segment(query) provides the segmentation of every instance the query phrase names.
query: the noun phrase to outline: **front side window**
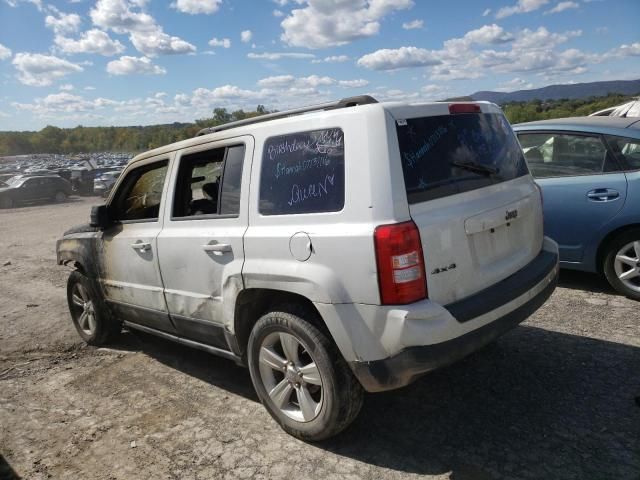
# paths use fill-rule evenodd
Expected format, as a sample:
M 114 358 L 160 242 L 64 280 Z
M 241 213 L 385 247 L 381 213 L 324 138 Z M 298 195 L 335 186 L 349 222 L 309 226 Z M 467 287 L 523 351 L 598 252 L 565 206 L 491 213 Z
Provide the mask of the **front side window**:
M 338 128 L 326 129 L 282 135 L 266 139 L 263 151 L 259 198 L 259 212 L 264 215 L 299 214 L 340 211 L 344 206 L 345 193 L 344 136 L 342 129 Z
M 528 173 L 520 147 L 514 134 L 505 117 L 500 114 L 481 114 L 473 113 L 413 118 L 397 126 L 397 132 L 408 202 L 412 204 L 474 190 L 517 178 Z
M 206 215 L 238 215 L 240 208 L 240 190 L 245 148 L 243 144 L 229 147 L 223 147 L 181 156 L 173 210 L 173 218 L 196 217 Z
M 624 163 L 626 170 L 640 170 L 640 139 L 615 136 L 607 136 L 607 140 L 614 151 Z
M 600 174 L 618 170 L 618 165 L 609 153 L 599 136 L 579 135 L 549 132 L 543 133 L 530 133 L 520 132 L 518 136 L 529 168 L 533 176 L 537 178 L 574 176 Z
M 159 211 L 163 188 L 168 167 L 167 160 L 149 165 L 142 166 L 130 171 L 120 186 L 111 205 L 111 217 L 116 221 L 149 220 L 158 220 Z

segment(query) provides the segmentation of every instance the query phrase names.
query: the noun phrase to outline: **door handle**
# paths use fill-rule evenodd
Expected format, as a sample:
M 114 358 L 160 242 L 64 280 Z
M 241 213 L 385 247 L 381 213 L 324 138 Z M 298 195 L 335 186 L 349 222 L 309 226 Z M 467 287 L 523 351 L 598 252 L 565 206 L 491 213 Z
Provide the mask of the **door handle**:
M 205 252 L 211 252 L 217 255 L 222 255 L 223 253 L 227 253 L 232 251 L 232 246 L 229 244 L 224 244 L 219 243 L 215 244 L 206 244 L 201 246 Z
M 131 244 L 131 246 L 134 250 L 138 250 L 142 252 L 146 252 L 146 251 L 151 249 L 151 245 L 150 243 L 142 242 L 139 242 Z
M 618 191 L 614 189 L 604 188 L 595 189 L 588 192 L 587 196 L 589 200 L 597 202 L 606 202 L 618 199 L 620 195 Z

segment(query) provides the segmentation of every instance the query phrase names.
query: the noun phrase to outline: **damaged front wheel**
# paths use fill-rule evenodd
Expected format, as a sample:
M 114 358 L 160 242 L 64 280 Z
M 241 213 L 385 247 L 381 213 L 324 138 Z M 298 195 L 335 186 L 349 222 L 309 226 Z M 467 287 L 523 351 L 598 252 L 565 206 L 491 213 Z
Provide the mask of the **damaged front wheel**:
M 114 341 L 121 332 L 121 324 L 113 318 L 102 298 L 88 278 L 79 271 L 73 271 L 69 277 L 67 287 L 67 296 L 69 308 L 74 326 L 83 340 L 89 345 L 100 346 Z

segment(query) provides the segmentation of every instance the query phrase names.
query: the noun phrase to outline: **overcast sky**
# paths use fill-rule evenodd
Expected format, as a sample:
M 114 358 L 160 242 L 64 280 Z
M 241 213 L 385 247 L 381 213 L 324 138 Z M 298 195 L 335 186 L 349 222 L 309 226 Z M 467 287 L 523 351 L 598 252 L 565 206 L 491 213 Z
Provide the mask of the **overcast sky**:
M 0 130 L 37 130 L 48 124 L 64 127 L 83 125 L 139 125 L 189 121 L 211 115 L 213 107 L 254 109 L 257 104 L 279 109 L 367 93 L 381 100 L 427 101 L 484 90 L 511 91 L 561 83 L 640 78 L 640 0 L 471 0 L 467 1 L 395 0 L 0 0 Z

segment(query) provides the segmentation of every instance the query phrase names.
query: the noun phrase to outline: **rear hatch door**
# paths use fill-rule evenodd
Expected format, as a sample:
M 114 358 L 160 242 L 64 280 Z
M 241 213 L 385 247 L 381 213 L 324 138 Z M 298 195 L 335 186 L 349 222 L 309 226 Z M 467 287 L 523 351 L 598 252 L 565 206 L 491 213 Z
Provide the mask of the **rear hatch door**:
M 467 297 L 504 279 L 529 263 L 540 251 L 543 238 L 540 194 L 528 172 L 520 146 L 505 117 L 498 108 L 490 104 L 473 105 L 449 110 L 447 104 L 435 106 L 417 106 L 404 112 L 404 118 L 396 117 L 400 154 L 411 217 L 419 228 L 424 252 L 429 298 L 444 305 Z

